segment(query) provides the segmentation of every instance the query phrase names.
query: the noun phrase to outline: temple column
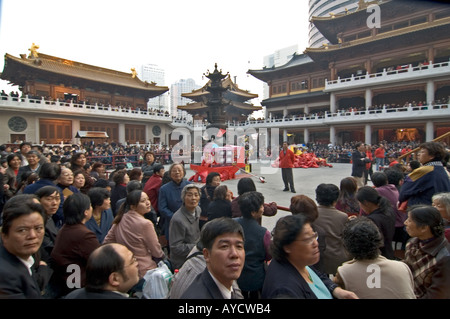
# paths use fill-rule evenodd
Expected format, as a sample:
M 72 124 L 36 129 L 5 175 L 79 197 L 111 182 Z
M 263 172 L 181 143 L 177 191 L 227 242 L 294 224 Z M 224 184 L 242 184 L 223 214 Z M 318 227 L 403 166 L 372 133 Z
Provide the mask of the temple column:
M 427 121 L 426 124 L 426 136 L 425 138 L 426 142 L 432 141 L 434 138 L 434 123 L 431 121 Z
M 123 123 L 119 123 L 118 128 L 118 135 L 119 143 L 124 144 L 125 144 L 126 140 L 125 131 L 125 124 Z
M 366 89 L 365 92 L 365 104 L 366 108 L 371 107 L 372 105 L 372 90 L 370 89 Z
M 336 97 L 335 93 L 330 93 L 330 112 L 332 113 L 336 113 Z
M 427 81 L 426 96 L 426 102 L 428 105 L 432 105 L 432 104 L 435 99 L 435 85 L 433 80 L 429 80 Z
M 285 128 L 283 131 L 283 138 L 282 142 L 287 141 L 288 141 L 287 131 Z
M 335 145 L 336 141 L 336 131 L 334 126 L 330 126 L 330 143 L 333 145 Z
M 371 138 L 372 134 L 371 126 L 370 124 L 366 124 L 365 127 L 365 144 L 369 144 L 370 146 L 371 142 Z
M 305 144 L 309 143 L 309 130 L 310 129 L 306 128 L 304 130 L 304 144 L 307 145 Z
M 77 133 L 80 129 L 80 120 L 73 119 L 71 125 L 72 123 L 72 140 L 74 140 Z M 78 138 L 78 142 L 80 141 Z

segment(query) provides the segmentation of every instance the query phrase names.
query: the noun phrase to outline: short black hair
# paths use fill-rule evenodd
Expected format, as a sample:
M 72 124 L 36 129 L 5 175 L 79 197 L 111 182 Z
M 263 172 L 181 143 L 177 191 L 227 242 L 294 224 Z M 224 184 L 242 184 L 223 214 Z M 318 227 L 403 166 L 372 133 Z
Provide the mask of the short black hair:
M 95 208 L 99 206 L 103 205 L 104 200 L 110 198 L 111 196 L 110 192 L 105 188 L 101 187 L 94 187 L 90 189 L 89 188 L 88 195 L 89 197 L 91 202 L 92 208 Z
M 37 212 L 42 216 L 44 223 L 46 219 L 44 210 L 41 204 L 35 202 L 31 200 L 25 201 L 18 201 L 13 205 L 9 205 L 3 210 L 2 219 L 2 226 L 1 233 L 8 235 L 11 226 L 14 220 L 18 219 L 17 218 Z
M 201 246 L 206 249 L 211 250 L 215 240 L 219 236 L 228 233 L 236 233 L 240 234 L 244 241 L 245 238 L 243 228 L 237 221 L 228 217 L 221 217 L 212 220 L 208 222 L 202 227 L 200 236 Z
M 383 244 L 382 237 L 376 224 L 369 218 L 362 216 L 349 221 L 348 221 L 344 227 L 343 234 L 343 240 L 344 246 L 349 253 L 357 260 L 372 260 L 379 256 L 380 252 L 379 249 Z
M 84 214 L 86 210 L 88 210 L 91 206 L 91 204 L 89 196 L 82 193 L 74 193 L 65 199 L 63 205 L 63 212 L 65 223 L 69 225 L 81 224 L 85 216 Z
M 237 185 L 238 195 L 241 195 L 247 192 L 252 191 L 256 191 L 256 186 L 254 182 L 251 178 L 247 177 L 244 177 L 239 180 Z
M 125 265 L 125 262 L 118 252 L 115 249 L 112 244 L 106 244 L 99 247 L 91 253 L 88 259 L 86 267 L 86 285 L 85 283 L 86 290 L 101 290 L 105 288 L 109 281 L 109 277 L 111 273 L 116 272 L 122 273 Z
M 335 202 L 336 202 L 339 196 L 340 192 L 339 187 L 333 184 L 320 183 L 317 187 L 315 191 L 316 193 L 316 200 L 319 204 L 320 205 L 326 206 L 330 206 Z
M 388 178 L 385 172 L 374 172 L 372 175 L 371 179 L 375 187 L 380 187 L 388 184 Z
M 264 197 L 260 192 L 254 191 L 250 191 L 252 192 L 247 192 L 239 196 L 238 200 L 238 204 L 241 211 L 243 217 L 248 219 L 252 219 L 253 218 L 251 213 L 253 212 L 257 212 L 264 203 Z

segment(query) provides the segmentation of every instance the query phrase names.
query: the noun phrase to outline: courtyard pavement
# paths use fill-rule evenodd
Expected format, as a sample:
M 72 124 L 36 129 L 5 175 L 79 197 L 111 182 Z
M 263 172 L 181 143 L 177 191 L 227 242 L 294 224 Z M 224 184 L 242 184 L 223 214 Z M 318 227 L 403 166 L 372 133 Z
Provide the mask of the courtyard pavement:
M 267 164 L 252 163 L 252 174 L 264 177 L 265 181 L 263 184 L 258 177 L 254 177 L 244 172 L 238 172 L 235 179 L 223 181 L 222 184 L 227 185 L 229 189 L 233 192 L 234 196 L 237 196 L 237 184 L 240 178 L 244 177 L 250 177 L 254 180 L 257 190 L 264 195 L 266 203 L 271 202 L 276 202 L 279 207 L 289 208 L 291 197 L 296 195 L 303 194 L 315 200 L 315 190 L 318 185 L 322 183 L 332 183 L 339 187 L 341 179 L 350 176 L 352 165 L 347 163 L 331 163 L 334 167 L 304 168 L 294 168 L 293 170 L 296 193 L 286 192 L 283 191 L 284 186 L 281 175 L 281 169 L 274 169 L 274 174 L 261 174 L 261 169 L 267 168 Z M 279 208 L 277 214 L 272 217 L 263 217 L 262 221 L 262 225 L 270 231 L 274 228 L 277 220 L 283 216 L 290 215 L 290 211 L 285 211 Z M 186 163 L 186 178 L 189 178 L 195 174 L 195 171 L 191 170 Z M 367 185 L 372 186 L 370 180 Z M 205 184 L 198 183 L 199 187 Z

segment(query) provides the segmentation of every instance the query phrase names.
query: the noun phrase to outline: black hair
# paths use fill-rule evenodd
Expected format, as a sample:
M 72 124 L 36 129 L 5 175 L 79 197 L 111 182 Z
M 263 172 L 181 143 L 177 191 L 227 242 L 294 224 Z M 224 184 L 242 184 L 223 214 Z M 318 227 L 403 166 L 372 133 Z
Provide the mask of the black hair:
M 99 206 L 103 205 L 104 200 L 110 198 L 111 194 L 110 193 L 106 188 L 98 187 L 94 187 L 90 189 L 89 188 L 88 195 L 90 199 L 92 208 L 94 209 Z
M 382 236 L 376 224 L 369 218 L 362 216 L 349 221 L 344 225 L 343 235 L 342 235 L 344 246 L 349 253 L 357 260 L 371 260 L 377 258 L 380 253 L 379 249 L 383 244 Z
M 247 177 L 244 177 L 239 180 L 237 185 L 238 195 L 241 195 L 247 192 L 252 191 L 256 191 L 256 187 L 254 182 L 251 178 Z
M 207 185 L 211 184 L 214 178 L 214 177 L 219 176 L 220 178 L 220 174 L 217 172 L 211 172 L 207 175 L 206 179 L 206 183 Z
M 248 219 L 252 219 L 253 218 L 251 213 L 259 211 L 260 207 L 264 204 L 264 196 L 259 192 L 255 191 L 251 191 L 243 194 L 239 196 L 238 200 L 238 204 L 241 211 L 243 217 Z
M 101 290 L 105 288 L 109 281 L 109 277 L 111 273 L 116 272 L 123 273 L 125 262 L 118 252 L 116 250 L 112 244 L 106 244 L 101 246 L 92 252 L 88 259 L 86 267 L 86 285 L 85 283 L 86 290 Z
M 47 162 L 43 164 L 42 165 L 38 174 L 41 179 L 47 179 L 53 181 L 57 180 L 61 173 L 61 168 L 59 164 Z
M 356 195 L 357 200 L 361 203 L 367 202 L 378 205 L 378 206 L 385 215 L 389 215 L 393 213 L 393 209 L 391 204 L 390 202 L 386 197 L 379 195 L 378 191 L 374 188 L 370 186 L 364 186 L 360 188 L 359 188 Z
M 60 190 L 58 187 L 50 185 L 48 185 L 38 189 L 34 194 L 40 199 L 43 197 L 46 197 L 51 195 L 55 193 L 56 191 L 59 195 L 60 194 Z
M 90 197 L 82 193 L 74 193 L 65 199 L 63 205 L 63 212 L 65 224 L 72 225 L 78 224 L 82 223 L 82 222 L 85 217 L 85 211 L 91 208 Z
M 426 205 L 415 205 L 408 208 L 408 216 L 420 227 L 429 226 L 431 233 L 436 237 L 441 237 L 444 233 L 445 228 L 443 219 L 438 209 L 432 206 Z
M 11 204 L 5 207 L 2 214 L 2 226 L 1 233 L 8 235 L 12 224 L 14 220 L 23 216 L 32 214 L 36 212 L 40 214 L 43 219 L 44 224 L 46 219 L 44 210 L 41 204 L 34 202 L 33 200 L 21 201 L 18 200 L 14 205 Z
M 374 172 L 372 175 L 371 179 L 375 187 L 380 187 L 388 184 L 388 178 L 385 172 Z
M 339 197 L 340 192 L 339 187 L 333 184 L 328 184 L 322 183 L 317 186 L 317 187 L 315 191 L 316 193 L 316 201 L 317 201 L 319 205 L 327 206 L 331 206 L 332 204 L 336 202 Z
M 221 217 L 212 220 L 208 222 L 203 226 L 201 230 L 200 238 L 201 244 L 200 242 L 201 247 L 211 250 L 215 240 L 219 236 L 228 233 L 237 233 L 242 236 L 243 241 L 245 238 L 243 229 L 241 225 L 235 220 L 228 217 Z
M 304 227 L 308 222 L 305 216 L 301 214 L 295 215 L 290 215 L 280 218 L 277 222 L 272 232 L 272 241 L 270 247 L 271 254 L 274 259 L 280 262 L 283 262 L 287 260 L 287 254 L 284 247 L 292 243 L 302 231 Z

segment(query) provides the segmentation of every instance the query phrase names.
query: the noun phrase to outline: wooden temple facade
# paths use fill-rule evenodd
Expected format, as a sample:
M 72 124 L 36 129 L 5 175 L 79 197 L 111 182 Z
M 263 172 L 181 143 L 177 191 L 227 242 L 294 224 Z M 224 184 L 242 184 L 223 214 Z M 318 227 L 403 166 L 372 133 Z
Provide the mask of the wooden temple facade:
M 0 125 L 7 129 L 0 132 L 0 139 L 12 143 L 17 140 L 24 140 L 38 143 L 55 144 L 80 142 L 76 137 L 78 131 L 105 131 L 108 136 L 100 141 L 127 143 L 167 143 L 167 137 L 172 129 L 166 125 L 172 122 L 169 115 L 147 109 L 147 100 L 167 92 L 169 87 L 157 86 L 153 83 L 143 82 L 136 75 L 134 69 L 127 73 L 86 64 L 37 52 L 37 46 L 33 44 L 29 55 L 21 54 L 19 58 L 5 53 L 5 66 L 0 78 L 18 86 L 21 93 L 17 96 L 3 96 L 0 101 L 2 116 Z
M 360 7 L 357 11 L 328 17 L 315 17 L 311 20 L 328 41 L 319 48 L 306 48 L 303 53 L 295 54 L 289 62 L 282 66 L 248 71 L 251 75 L 268 84 L 271 95 L 261 103 L 266 109 L 266 121 L 284 129 L 284 139 L 291 135 L 291 143 L 303 143 L 314 142 L 339 144 L 351 141 L 362 141 L 370 144 L 385 140 L 390 141 L 405 140 L 426 141 L 450 131 L 450 37 L 450 5 L 431 1 L 418 1 L 386 0 L 369 2 L 360 1 Z M 372 4 L 372 10 L 367 8 Z

